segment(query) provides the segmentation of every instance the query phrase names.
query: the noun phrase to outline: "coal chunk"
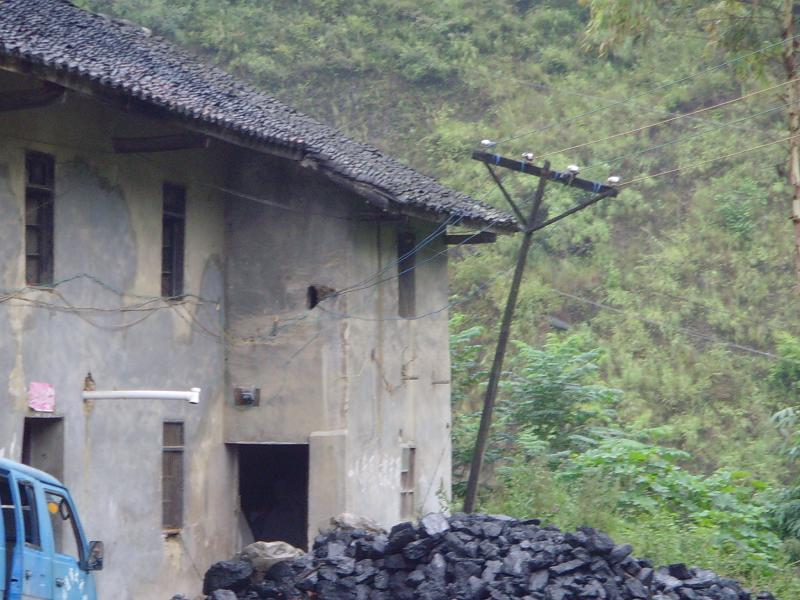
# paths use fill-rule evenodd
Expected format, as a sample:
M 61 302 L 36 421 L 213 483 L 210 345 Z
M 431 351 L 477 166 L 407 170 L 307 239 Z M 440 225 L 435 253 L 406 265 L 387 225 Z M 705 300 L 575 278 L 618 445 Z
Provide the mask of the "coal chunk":
M 408 544 L 416 539 L 416 532 L 412 523 L 408 522 L 404 522 L 394 526 L 391 530 L 388 537 L 388 542 L 384 551 L 388 554 L 399 552 Z
M 209 568 L 204 577 L 203 588 L 203 594 L 210 594 L 217 590 L 229 590 L 236 592 L 245 590 L 249 583 L 254 570 L 252 565 L 249 561 L 239 560 L 227 560 L 215 563 Z
M 539 592 L 545 589 L 549 580 L 549 574 L 546 569 L 542 569 L 531 574 L 528 584 L 528 590 L 531 592 Z
M 417 562 L 424 558 L 435 545 L 436 541 L 432 538 L 428 537 L 410 542 L 403 548 L 402 553 L 405 558 L 413 562 Z
M 450 529 L 450 525 L 445 516 L 440 513 L 432 513 L 424 516 L 420 523 L 425 534 L 431 537 L 435 537 L 445 533 Z
M 609 562 L 616 563 L 620 562 L 628 557 L 633 551 L 633 547 L 629 544 L 622 544 L 614 546 L 608 556 Z
M 531 556 L 527 553 L 522 551 L 511 551 L 505 558 L 502 565 L 502 573 L 516 577 L 527 577 L 530 571 Z
M 667 571 L 671 576 L 676 578 L 682 580 L 690 579 L 692 576 L 689 570 L 685 564 L 681 563 L 671 564 L 666 567 Z
M 550 567 L 550 571 L 557 576 L 566 574 L 577 570 L 587 564 L 585 560 L 580 559 L 573 560 L 558 564 Z

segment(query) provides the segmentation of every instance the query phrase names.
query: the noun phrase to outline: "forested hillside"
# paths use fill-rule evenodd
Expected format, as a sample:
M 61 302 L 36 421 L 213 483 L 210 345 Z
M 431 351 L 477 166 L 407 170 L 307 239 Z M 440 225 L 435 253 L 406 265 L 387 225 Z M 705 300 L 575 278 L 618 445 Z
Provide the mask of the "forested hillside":
M 378 146 L 449 185 L 500 206 L 503 200 L 485 170 L 469 156 L 480 139 L 502 140 L 496 151 L 517 158 L 524 150 L 547 156 L 557 170 L 578 163 L 584 177 L 601 181 L 613 173 L 628 183 L 617 198 L 607 200 L 537 234 L 512 334 L 516 341 L 509 360 L 486 483 L 494 488 L 484 507 L 546 516 L 565 526 L 591 521 L 668 563 L 682 556 L 759 584 L 766 581 L 785 598 L 800 597 L 800 584 L 790 563 L 800 558 L 798 530 L 794 415 L 800 389 L 800 328 L 786 140 L 788 99 L 781 56 L 781 2 L 642 2 L 561 0 L 482 2 L 471 0 L 82 0 L 81 5 L 140 23 L 191 49 L 298 108 Z M 457 480 L 469 456 L 487 360 L 492 351 L 518 237 L 506 236 L 496 244 L 454 249 L 452 259 L 454 388 Z M 551 185 L 545 200 L 551 215 L 580 198 L 573 191 Z M 505 181 L 515 196 L 532 195 L 536 179 L 509 174 Z M 669 122 L 622 137 L 613 134 L 662 121 Z

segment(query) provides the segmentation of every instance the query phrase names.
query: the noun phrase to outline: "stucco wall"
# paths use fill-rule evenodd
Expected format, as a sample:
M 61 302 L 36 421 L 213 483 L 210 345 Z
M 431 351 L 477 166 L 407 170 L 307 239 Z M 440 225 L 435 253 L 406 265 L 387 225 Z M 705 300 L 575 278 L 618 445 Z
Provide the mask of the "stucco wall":
M 400 520 L 400 459 L 403 446 L 416 446 L 416 515 L 440 509 L 450 490 L 450 409 L 448 315 L 447 309 L 418 320 L 398 318 L 397 229 L 414 228 L 420 241 L 435 228 L 432 224 L 406 219 L 379 221 L 366 213 L 364 203 L 330 185 L 322 176 L 293 165 L 280 170 L 266 168 L 263 157 L 239 160 L 235 187 L 292 210 L 240 200 L 227 202 L 227 301 L 229 330 L 238 341 L 251 335 L 250 343 L 237 342 L 229 347 L 229 377 L 232 385 L 253 385 L 261 389 L 260 407 L 226 407 L 226 440 L 232 443 L 308 443 L 311 438 L 310 489 L 327 491 L 325 495 L 312 494 L 310 501 L 309 536 L 313 536 L 340 507 L 390 526 Z M 446 251 L 439 237 L 416 255 L 416 312 L 420 315 L 439 310 L 448 304 Z M 309 285 L 322 285 L 342 291 L 377 274 L 365 287 L 325 301 L 308 311 L 306 293 Z M 330 459 L 333 446 L 344 455 L 343 463 Z M 319 444 L 327 451 L 314 453 L 314 444 Z
M 58 416 L 64 417 L 64 479 L 75 495 L 88 536 L 106 541 L 106 569 L 97 575 L 102 598 L 152 598 L 199 592 L 201 575 L 211 563 L 230 556 L 247 537 L 238 506 L 236 443 L 309 443 L 309 535 L 342 510 L 369 516 L 387 526 L 400 519 L 400 459 L 403 446 L 416 447 L 415 509 L 418 515 L 438 509 L 450 488 L 450 400 L 447 309 L 418 320 L 397 317 L 397 230 L 411 226 L 421 240 L 435 225 L 414 220 L 380 220 L 363 200 L 301 164 L 238 149 L 214 140 L 207 149 L 137 155 L 114 154 L 110 139 L 177 132 L 176 127 L 71 93 L 60 103 L 39 109 L 0 113 L 0 291 L 24 288 L 23 226 L 25 150 L 39 150 L 56 156 L 55 280 L 88 273 L 108 287 L 83 276 L 58 286 L 58 293 L 25 290 L 23 300 L 0 301 L 0 455 L 20 459 L 27 386 L 33 380 L 55 384 Z M 162 186 L 165 180 L 187 186 L 185 305 L 160 302 Z M 163 420 L 186 422 L 184 527 L 180 536 L 164 538 L 161 525 L 161 431 Z M 448 302 L 446 254 L 439 238 L 417 255 L 416 283 L 418 315 L 443 308 Z M 82 401 L 80 395 L 88 370 L 100 389 L 203 389 L 199 406 L 177 401 Z M 307 287 L 313 285 L 341 290 L 380 272 L 383 282 L 307 308 Z M 232 405 L 235 384 L 261 387 L 261 405 L 247 408 Z M 114 309 L 152 299 L 144 311 L 84 311 L 81 307 Z M 34 305 L 29 300 L 73 306 L 70 310 Z M 0 71 L 0 88 L 11 76 Z
M 56 281 L 87 273 L 122 293 L 123 297 L 84 277 L 59 286 L 56 293 L 29 290 L 0 305 L 0 455 L 20 460 L 24 417 L 33 415 L 26 403 L 26 388 L 31 381 L 47 381 L 56 387 L 56 414 L 64 419 L 64 480 L 74 494 L 88 537 L 106 541 L 106 569 L 97 575 L 101 597 L 128 598 L 169 597 L 167 590 L 199 592 L 198 575 L 211 562 L 230 554 L 235 546 L 229 515 L 236 514 L 232 459 L 222 440 L 222 409 L 224 382 L 224 346 L 199 327 L 219 332 L 224 312 L 223 284 L 224 214 L 220 195 L 199 181 L 222 181 L 225 155 L 217 148 L 143 156 L 118 155 L 111 152 L 110 137 L 165 133 L 161 125 L 70 94 L 62 103 L 40 109 L 0 113 L 0 290 L 14 290 L 25 286 L 23 244 L 25 150 L 38 150 L 56 156 L 54 261 Z M 30 300 L 62 306 L 116 308 L 160 296 L 162 184 L 167 179 L 187 186 L 186 291 L 210 300 L 211 304 L 174 306 L 158 301 L 145 307 L 156 309 L 123 313 L 56 309 L 31 305 Z M 161 524 L 161 466 L 162 422 L 171 418 L 185 422 L 185 525 L 180 536 L 164 540 Z M 187 389 L 194 386 L 203 388 L 199 406 L 177 401 L 100 400 L 85 404 L 80 397 L 85 375 L 91 371 L 98 389 Z
M 352 512 L 369 516 L 388 526 L 400 519 L 400 463 L 402 446 L 413 446 L 416 450 L 414 497 L 416 516 L 442 509 L 441 499 L 450 495 L 450 375 L 447 310 L 439 311 L 448 303 L 446 254 L 439 238 L 418 253 L 416 260 L 416 316 L 429 315 L 418 319 L 397 318 L 397 279 L 393 278 L 365 292 L 348 296 L 349 339 L 354 341 L 349 347 L 348 434 L 348 505 Z M 357 253 L 356 272 L 373 272 L 388 265 L 388 276 L 396 275 L 396 227 L 383 227 L 378 236 L 363 235 L 356 238 L 363 251 Z M 432 225 L 415 223 L 418 241 L 431 232 Z M 370 254 L 365 248 L 378 248 Z

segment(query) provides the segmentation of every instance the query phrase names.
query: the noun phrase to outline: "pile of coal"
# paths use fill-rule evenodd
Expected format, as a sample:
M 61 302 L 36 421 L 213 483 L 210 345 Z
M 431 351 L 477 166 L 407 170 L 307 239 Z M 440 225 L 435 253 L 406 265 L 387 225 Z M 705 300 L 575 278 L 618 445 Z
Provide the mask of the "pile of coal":
M 535 519 L 521 521 L 509 517 L 459 513 L 449 517 L 437 514 L 428 515 L 417 525 L 402 522 L 386 533 L 339 527 L 317 537 L 311 554 L 273 565 L 263 577 L 255 577 L 253 567 L 244 559 L 215 563 L 205 576 L 204 591 L 211 600 L 319 598 L 325 600 L 503 600 L 517 598 L 533 600 L 776 600 L 769 592 L 753 593 L 740 587 L 737 582 L 704 569 L 675 564 L 656 568 L 649 560 L 633 558 L 630 544 L 616 544 L 608 535 L 586 526 L 574 532 L 563 532 L 552 526 L 543 526 Z

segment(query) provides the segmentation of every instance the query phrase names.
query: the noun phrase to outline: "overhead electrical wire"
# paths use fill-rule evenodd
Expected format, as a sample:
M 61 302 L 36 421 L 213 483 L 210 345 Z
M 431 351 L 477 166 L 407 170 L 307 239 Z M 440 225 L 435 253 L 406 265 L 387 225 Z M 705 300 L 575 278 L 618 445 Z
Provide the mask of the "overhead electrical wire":
M 191 176 L 188 180 L 223 193 L 279 209 L 306 215 L 315 215 L 346 220 L 352 220 L 356 217 L 311 211 L 289 206 L 263 198 L 200 180 L 201 179 Z M 444 221 L 430 234 L 409 251 L 405 256 L 399 257 L 386 265 L 366 279 L 347 287 L 360 287 L 379 277 L 384 273 L 412 255 L 415 254 L 446 233 L 447 226 L 456 224 L 461 222 L 464 218 L 451 215 Z M 80 147 L 61 143 L 52 143 L 41 140 L 15 135 L 9 135 L 8 137 L 23 141 L 66 148 L 89 154 L 100 155 L 106 157 L 115 155 L 114 151 L 109 151 L 97 148 L 93 149 Z M 140 153 L 132 154 L 148 163 L 156 163 L 153 159 Z M 478 188 L 478 193 L 482 193 L 487 188 L 487 181 Z M 484 202 L 489 198 L 489 194 L 484 194 L 482 198 L 475 199 L 479 202 Z M 71 160 L 69 161 L 57 161 L 57 164 L 73 164 L 77 161 Z M 493 228 L 496 224 L 491 224 L 478 232 L 483 232 Z M 63 195 L 69 192 L 61 191 L 57 195 Z M 79 184 L 68 190 L 78 189 Z M 372 286 L 368 285 L 362 289 L 367 289 Z M 342 293 L 346 292 L 349 288 L 345 288 Z M 391 276 L 389 280 L 396 278 Z
M 607 102 L 612 101 L 607 97 L 601 96 L 570 90 L 560 86 L 556 87 L 537 82 L 531 82 L 521 79 L 509 77 L 509 80 L 537 89 L 543 90 L 549 93 L 571 95 L 581 97 L 592 100 L 601 100 Z M 621 100 L 613 102 L 623 102 L 641 110 L 652 113 L 670 116 L 675 116 L 682 113 L 660 109 L 644 103 L 640 103 L 626 102 Z M 735 127 L 727 123 L 726 127 L 753 133 L 761 133 L 757 130 L 752 128 L 742 127 Z M 711 120 L 692 116 L 688 116 L 687 119 L 701 123 L 715 123 Z
M 464 303 L 472 299 L 487 288 L 501 277 L 507 274 L 515 268 L 515 264 L 510 267 L 497 273 L 491 278 L 480 285 L 462 298 L 451 301 L 444 305 L 426 312 L 408 317 L 393 316 L 377 317 L 359 315 L 344 313 L 339 313 L 320 306 L 321 310 L 338 318 L 350 318 L 358 320 L 375 322 L 392 321 L 411 321 L 423 319 L 438 314 L 453 307 Z
M 620 132 L 587 142 L 552 151 L 537 155 L 537 158 L 542 158 L 575 150 L 603 142 L 648 130 L 657 127 L 691 116 L 718 109 L 755 96 L 772 91 L 790 84 L 796 83 L 799 79 L 793 79 L 769 87 L 745 94 L 736 98 L 718 103 L 714 105 L 697 109 L 691 112 L 671 117 L 667 119 Z
M 381 284 L 398 278 L 403 275 L 412 271 L 418 267 L 431 261 L 438 257 L 447 253 L 454 249 L 467 244 L 481 234 L 493 228 L 493 225 L 490 224 L 481 229 L 468 235 L 465 239 L 458 243 L 439 251 L 406 269 L 370 284 L 358 287 L 346 288 L 333 295 L 338 296 L 357 291 L 362 291 Z M 394 264 L 399 264 L 399 260 Z
M 89 273 L 82 272 L 55 281 L 46 285 L 27 285 L 20 288 L 5 290 L 0 289 L 0 302 L 5 297 L 9 297 L 29 291 L 35 291 L 50 292 L 59 287 L 71 282 L 83 279 L 88 280 L 105 289 L 121 297 L 126 296 L 133 298 L 138 298 L 144 300 L 144 304 L 158 300 L 173 302 L 188 299 L 196 300 L 198 303 L 202 303 L 218 305 L 219 301 L 212 300 L 190 293 L 186 293 L 176 297 L 149 296 L 125 292 Z M 91 310 L 105 310 L 101 308 L 91 308 Z M 131 309 L 139 305 L 130 305 Z
M 669 146 L 682 143 L 685 141 L 699 137 L 737 123 L 751 120 L 757 117 L 789 107 L 793 103 L 785 103 L 760 112 L 748 115 L 736 120 L 711 126 L 706 129 L 677 137 L 667 141 L 652 146 L 604 161 L 597 162 L 581 168 L 583 172 L 595 169 L 601 166 L 610 166 L 618 164 L 629 158 L 640 155 Z M 794 104 L 800 104 L 799 100 Z M 763 129 L 760 133 L 764 133 Z
M 407 252 L 372 275 L 350 286 L 337 290 L 337 294 L 347 293 L 370 283 L 395 266 L 415 255 L 441 235 L 446 234 L 446 228 L 451 225 L 456 225 L 461 221 L 460 217 L 454 219 L 452 215 L 444 221 L 432 232 Z
M 789 39 L 771 43 L 756 50 L 736 57 L 727 61 L 706 68 L 696 73 L 660 84 L 618 101 L 612 102 L 606 105 L 592 109 L 565 119 L 498 140 L 494 143 L 498 145 L 553 128 L 570 124 L 580 119 L 609 109 L 618 106 L 626 104 L 637 98 L 643 97 L 686 81 L 692 80 L 741 61 L 758 54 L 784 44 L 785 42 L 800 38 L 800 34 L 796 34 Z
M 75 314 L 92 325 L 102 329 L 113 330 L 125 329 L 143 321 L 154 312 L 167 308 L 173 310 L 178 316 L 191 325 L 190 321 L 201 328 L 203 333 L 233 343 L 253 343 L 252 336 L 233 338 L 225 331 L 219 334 L 210 331 L 204 326 L 191 313 L 183 314 L 178 310 L 186 303 L 183 298 L 173 299 L 158 297 L 148 297 L 129 294 L 115 288 L 90 274 L 81 273 L 44 286 L 26 286 L 16 290 L 0 291 L 0 303 L 10 300 L 16 300 L 40 308 L 63 311 Z M 145 302 L 133 305 L 126 305 L 114 308 L 102 307 L 80 307 L 72 305 L 63 295 L 56 293 L 65 304 L 61 305 L 19 296 L 24 292 L 31 291 L 55 292 L 57 287 L 71 281 L 83 278 L 87 278 L 118 295 L 146 298 Z M 111 325 L 101 324 L 80 315 L 81 312 L 105 312 L 109 313 L 135 311 L 147 312 L 140 320 L 120 325 Z M 494 223 L 490 223 L 482 229 L 468 236 L 459 243 L 440 251 L 396 275 L 368 285 L 363 285 L 359 288 L 345 288 L 346 292 L 357 291 L 370 288 L 396 278 L 449 251 L 468 243 L 476 236 L 494 227 Z M 449 219 L 447 219 L 413 249 L 381 269 L 375 275 L 379 275 L 408 257 L 417 253 L 446 231 Z M 305 311 L 297 314 L 276 316 L 272 328 L 275 331 L 277 321 L 294 322 L 306 319 L 309 313 Z M 207 300 L 193 295 L 200 303 L 212 303 L 219 307 L 219 302 Z M 447 309 L 444 307 L 430 313 L 432 315 Z M 164 305 L 151 307 L 147 305 L 158 302 Z M 338 293 L 322 301 L 336 297 Z M 186 298 L 193 296 L 187 293 Z
M 625 315 L 632 315 L 639 321 L 661 329 L 664 328 L 671 328 L 684 333 L 690 336 L 726 346 L 735 349 L 775 360 L 785 360 L 800 364 L 800 361 L 795 361 L 786 357 L 734 342 L 729 341 L 719 337 L 703 333 L 681 326 L 668 325 L 646 318 L 639 314 L 629 310 L 616 307 L 571 293 L 560 290 L 550 285 L 551 290 L 560 296 L 572 299 L 605 310 Z
M 624 188 L 642 181 L 697 168 L 709 164 L 730 158 L 743 155 L 777 144 L 789 141 L 795 138 L 800 138 L 800 133 L 795 135 L 765 143 L 742 150 L 687 165 L 666 170 L 653 174 L 641 176 L 630 180 L 625 181 L 616 186 L 618 188 Z

